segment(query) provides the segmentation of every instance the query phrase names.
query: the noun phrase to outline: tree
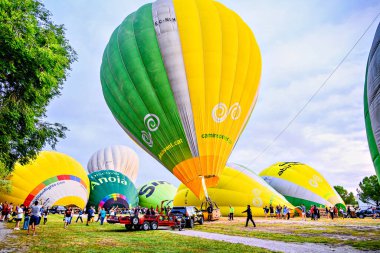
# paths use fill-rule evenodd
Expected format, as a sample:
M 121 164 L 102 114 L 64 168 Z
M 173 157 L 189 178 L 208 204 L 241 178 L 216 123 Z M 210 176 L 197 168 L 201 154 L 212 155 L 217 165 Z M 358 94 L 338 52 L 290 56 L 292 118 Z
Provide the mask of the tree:
M 351 192 L 347 193 L 349 192 L 342 186 L 334 186 L 334 188 L 339 195 L 340 195 L 342 199 L 345 203 L 346 204 L 352 205 L 356 205 L 357 203 L 355 199 L 354 194 Z
M 65 138 L 66 127 L 59 123 L 51 123 L 44 121 L 46 117 L 46 108 L 52 99 L 60 95 L 60 91 L 67 76 L 71 65 L 76 59 L 76 53 L 69 44 L 65 37 L 64 26 L 54 24 L 50 18 L 51 14 L 44 7 L 41 3 L 35 0 L 1 0 L 0 5 L 0 162 L 5 166 L 5 170 L 9 172 L 13 170 L 16 161 L 25 164 L 36 157 L 39 151 L 47 144 L 54 148 L 60 138 Z M 5 179 L 4 175 L 0 179 Z
M 371 201 L 375 202 L 378 207 L 380 203 L 380 185 L 379 183 L 376 175 L 373 175 L 369 177 L 365 177 L 359 184 L 359 188 L 361 189 L 357 189 L 357 190 L 360 200 L 366 203 L 371 202 Z

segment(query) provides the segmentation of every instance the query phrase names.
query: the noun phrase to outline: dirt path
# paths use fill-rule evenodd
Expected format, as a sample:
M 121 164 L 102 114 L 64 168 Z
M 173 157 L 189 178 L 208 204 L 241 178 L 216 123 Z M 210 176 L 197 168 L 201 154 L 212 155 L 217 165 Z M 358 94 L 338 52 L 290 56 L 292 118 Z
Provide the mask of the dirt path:
M 304 253 L 311 252 L 339 252 L 350 253 L 365 252 L 353 248 L 349 246 L 340 246 L 336 247 L 322 244 L 308 243 L 290 243 L 278 241 L 260 239 L 249 237 L 245 237 L 225 235 L 221 234 L 204 232 L 191 230 L 186 230 L 182 231 L 170 231 L 180 235 L 198 237 L 213 240 L 223 241 L 231 243 L 241 243 L 246 245 L 258 247 L 281 252 L 300 252 Z
M 4 222 L 0 222 L 0 241 L 5 241 L 7 236 L 12 233 L 12 230 L 5 227 L 6 226 L 2 223 Z M 0 253 L 3 253 L 12 252 L 12 250 L 6 249 L 0 249 Z

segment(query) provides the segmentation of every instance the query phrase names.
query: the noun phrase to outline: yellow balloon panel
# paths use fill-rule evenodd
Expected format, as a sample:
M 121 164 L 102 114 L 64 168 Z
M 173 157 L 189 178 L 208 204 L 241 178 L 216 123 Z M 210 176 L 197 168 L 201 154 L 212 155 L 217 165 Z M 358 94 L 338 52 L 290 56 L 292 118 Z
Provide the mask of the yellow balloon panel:
M 262 171 L 259 175 L 262 177 L 273 187 L 285 196 L 288 196 L 295 199 L 304 199 L 309 201 L 327 206 L 340 204 L 344 206 L 345 204 L 339 195 L 335 190 L 321 174 L 310 166 L 296 162 L 279 162 Z
M 254 106 L 257 94 L 261 72 L 261 56 L 257 43 L 251 30 L 238 15 L 221 4 L 214 1 L 194 0 L 183 1 L 179 0 L 173 0 L 178 24 L 178 28 L 186 73 L 192 110 L 194 117 L 194 124 L 199 152 L 199 156 L 183 161 L 174 167 L 173 174 L 188 186 L 199 198 L 204 198 L 200 176 L 204 176 L 207 187 L 215 186 L 233 148 Z
M 16 164 L 15 169 L 8 179 L 11 181 L 12 188 L 10 194 L 1 194 L 0 201 L 7 201 L 16 204 L 22 204 L 29 206 L 37 200 L 45 206 L 51 206 L 57 203 L 63 203 L 67 205 L 74 205 L 83 208 L 87 202 L 89 194 L 89 180 L 86 172 L 79 162 L 67 155 L 53 151 L 42 151 L 36 159 L 25 165 Z
M 274 207 L 278 205 L 284 206 L 285 205 L 291 209 L 293 213 L 294 208 L 285 198 L 271 187 L 263 180 L 258 176 L 247 168 L 234 164 L 229 164 L 223 171 L 217 186 L 209 188 L 208 190 L 210 198 L 220 207 L 222 215 L 228 215 L 230 205 L 234 207 L 235 211 L 235 216 L 245 216 L 246 214 L 241 212 L 247 208 L 247 205 L 251 205 L 252 212 L 254 216 L 264 216 L 263 207 L 272 205 Z M 201 206 L 201 201 L 183 184 L 181 184 L 174 199 L 174 206 L 180 206 L 184 205 L 189 206 Z

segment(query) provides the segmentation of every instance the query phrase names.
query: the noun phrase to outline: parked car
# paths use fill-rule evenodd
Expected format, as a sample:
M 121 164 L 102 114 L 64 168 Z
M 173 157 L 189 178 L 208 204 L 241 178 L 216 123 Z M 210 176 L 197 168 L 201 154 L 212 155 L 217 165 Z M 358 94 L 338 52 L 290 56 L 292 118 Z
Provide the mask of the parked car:
M 204 219 L 203 212 L 199 210 L 194 206 L 176 206 L 172 208 L 170 212 L 171 215 L 176 214 L 174 215 L 181 214 L 184 218 L 186 223 L 186 227 L 193 228 L 195 223 L 196 222 L 202 225 L 204 223 Z
M 48 211 L 50 212 L 48 213 L 54 214 L 58 213 L 59 214 L 63 214 L 66 210 L 67 209 L 63 206 L 52 206 Z
M 356 216 L 363 219 L 363 218 L 368 217 L 373 217 L 373 212 L 372 208 L 369 208 L 365 210 L 361 210 L 356 212 Z M 376 218 L 379 218 L 380 216 L 380 207 L 378 207 L 374 210 L 376 214 Z

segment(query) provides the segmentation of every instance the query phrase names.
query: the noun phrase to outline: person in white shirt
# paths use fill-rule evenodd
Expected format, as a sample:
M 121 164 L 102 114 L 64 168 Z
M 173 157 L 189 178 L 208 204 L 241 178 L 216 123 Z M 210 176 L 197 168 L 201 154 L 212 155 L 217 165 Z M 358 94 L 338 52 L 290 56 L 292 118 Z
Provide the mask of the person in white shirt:
M 15 217 L 16 224 L 14 230 L 20 230 L 19 226 L 21 221 L 22 221 L 23 217 L 24 209 L 23 210 L 24 206 L 22 203 L 20 206 L 16 206 L 16 219 Z

